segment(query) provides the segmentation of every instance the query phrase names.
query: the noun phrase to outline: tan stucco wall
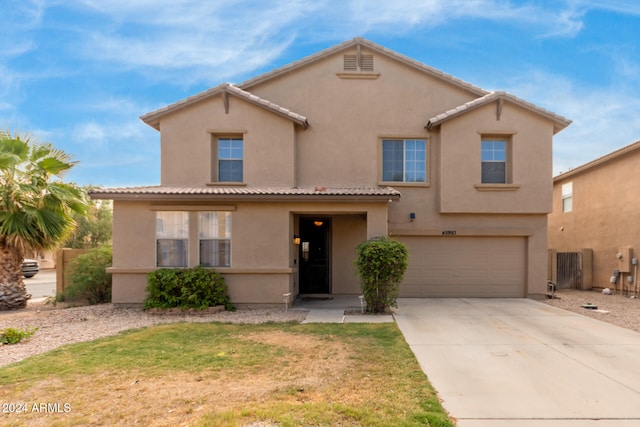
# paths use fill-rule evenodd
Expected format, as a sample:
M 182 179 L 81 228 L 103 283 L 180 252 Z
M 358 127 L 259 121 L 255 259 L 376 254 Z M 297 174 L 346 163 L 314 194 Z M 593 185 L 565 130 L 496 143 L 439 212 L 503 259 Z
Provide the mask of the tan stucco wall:
M 552 171 L 552 142 L 553 128 L 551 123 L 542 120 L 530 112 L 507 102 L 502 109 L 500 120 L 497 119 L 495 104 L 486 105 L 462 116 L 453 119 L 443 124 L 439 135 L 441 180 L 440 185 L 440 212 L 447 213 L 547 213 L 551 211 Z M 518 187 L 506 192 L 502 188 L 495 190 L 481 191 L 475 186 L 481 183 L 481 167 L 480 156 L 482 135 L 501 135 L 511 139 L 512 159 L 512 183 Z
M 333 217 L 332 241 L 334 242 L 333 247 L 333 267 L 332 269 L 333 281 L 332 293 L 339 294 L 357 294 L 361 293 L 360 284 L 353 262 L 356 258 L 356 248 L 358 244 L 367 239 L 366 233 L 367 217 L 364 215 L 350 215 L 348 216 L 337 216 Z
M 229 114 L 225 113 L 223 101 L 221 95 L 213 99 L 190 106 L 169 116 L 161 122 L 161 184 L 165 186 L 191 186 L 200 187 L 211 182 L 212 134 L 241 135 L 244 139 L 244 181 L 247 185 L 260 186 L 294 186 L 294 124 L 289 120 L 276 115 L 236 97 L 229 96 Z
M 620 248 L 633 248 L 632 256 L 640 257 L 640 221 L 637 221 L 639 207 L 637 181 L 635 177 L 640 169 L 640 151 L 635 151 L 622 157 L 564 178 L 555 180 L 553 195 L 553 211 L 549 216 L 548 226 L 549 240 L 549 248 L 561 252 L 576 252 L 584 248 L 593 249 L 593 286 L 597 288 L 613 287 L 609 281 L 614 269 L 620 269 L 620 263 L 616 257 Z M 573 208 L 571 212 L 562 213 L 562 184 L 573 182 Z M 624 278 L 626 284 L 626 274 Z
M 359 292 L 359 282 L 352 267 L 356 246 L 366 239 L 387 234 L 387 202 L 350 204 L 340 203 L 257 203 L 194 204 L 188 205 L 165 203 L 133 202 L 115 201 L 114 206 L 114 230 L 113 235 L 114 267 L 109 270 L 113 273 L 114 303 L 125 304 L 141 303 L 145 299 L 146 275 L 155 269 L 155 211 L 189 209 L 191 225 L 196 221 L 198 211 L 225 210 L 232 212 L 231 268 L 216 268 L 224 276 L 233 302 L 241 304 L 283 304 L 282 294 L 289 292 L 296 293 L 298 257 L 297 248 L 293 242 L 293 236 L 297 233 L 296 216 L 313 214 L 331 218 L 333 226 L 332 233 L 332 292 L 336 294 L 355 294 Z M 197 234 L 191 226 L 189 246 L 189 263 L 192 267 L 198 264 L 198 245 Z
M 298 132 L 297 153 L 297 182 L 299 186 L 325 185 L 330 186 L 376 185 L 379 180 L 378 155 L 377 150 L 380 137 L 428 137 L 429 133 L 424 127 L 428 118 L 468 101 L 475 97 L 454 86 L 442 82 L 404 65 L 379 55 L 375 55 L 375 70 L 380 73 L 378 79 L 341 79 L 335 74 L 342 71 L 344 51 L 321 61 L 287 74 L 285 78 L 278 78 L 247 89 L 254 93 L 308 117 L 310 122 L 310 129 Z
M 425 127 L 428 119 L 477 98 L 479 93 L 464 89 L 462 84 L 436 78 L 379 53 L 374 53 L 375 78 L 341 78 L 344 54 L 343 50 L 274 78 L 260 81 L 245 90 L 308 118 L 309 128 L 229 94 L 229 109 L 226 113 L 222 93 L 160 117 L 162 186 L 204 187 L 211 184 L 212 134 L 242 134 L 244 139 L 244 187 L 372 187 L 389 183 L 381 183 L 381 138 L 425 138 L 428 142 L 428 183 L 419 185 L 392 184 L 402 195 L 399 201 L 358 202 L 346 199 L 342 202 L 237 202 L 215 196 L 216 202 L 233 212 L 232 267 L 224 271 L 235 303 L 281 303 L 284 291 L 298 292 L 296 250 L 292 244 L 299 215 L 324 215 L 332 218 L 332 293 L 359 293 L 359 285 L 352 266 L 356 245 L 364 239 L 385 235 L 436 236 L 449 229 L 466 236 L 521 236 L 526 238 L 526 268 L 527 296 L 544 294 L 547 269 L 546 215 L 551 209 L 551 151 L 553 124 L 549 119 L 507 101 L 501 105 L 499 118 L 495 101 L 451 119 L 428 131 Z M 118 289 L 118 302 L 138 302 L 144 294 L 145 274 L 155 266 L 155 208 L 150 202 L 116 202 L 114 206 L 114 289 Z M 514 185 L 509 191 L 479 191 L 481 134 L 511 134 Z M 197 238 L 193 237 L 190 246 L 190 265 L 197 264 Z M 190 202 L 189 209 L 214 210 L 215 204 Z M 185 209 L 177 200 L 172 202 L 176 209 Z M 409 213 L 415 213 L 415 220 L 409 221 Z

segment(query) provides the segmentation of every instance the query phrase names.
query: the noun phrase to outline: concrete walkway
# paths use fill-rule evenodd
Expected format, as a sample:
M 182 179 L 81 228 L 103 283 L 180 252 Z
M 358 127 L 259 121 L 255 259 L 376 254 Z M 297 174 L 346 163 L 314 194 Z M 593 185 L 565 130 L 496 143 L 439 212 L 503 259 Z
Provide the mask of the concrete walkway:
M 622 427 L 640 426 L 640 334 L 626 329 L 527 299 L 401 299 L 394 316 L 399 327 L 428 377 L 443 401 L 443 405 L 457 421 L 459 427 Z
M 302 323 L 390 323 L 395 321 L 392 315 L 378 315 L 362 314 L 362 307 L 358 296 L 344 295 L 336 295 L 328 297 L 309 297 L 298 300 L 294 303 L 292 310 L 300 309 L 309 310 L 308 314 Z

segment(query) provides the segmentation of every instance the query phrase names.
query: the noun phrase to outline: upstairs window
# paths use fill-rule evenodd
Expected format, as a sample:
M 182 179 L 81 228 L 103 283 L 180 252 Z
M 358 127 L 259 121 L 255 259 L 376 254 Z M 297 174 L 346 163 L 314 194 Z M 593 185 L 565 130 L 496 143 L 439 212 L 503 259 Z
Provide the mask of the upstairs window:
M 427 169 L 427 147 L 426 140 L 422 139 L 384 139 L 382 142 L 382 181 L 389 182 L 422 183 L 426 183 Z
M 509 176 L 508 147 L 508 142 L 504 139 L 483 138 L 481 144 L 481 183 L 486 184 L 505 184 L 510 182 Z
M 157 260 L 156 265 L 159 267 L 186 267 L 188 262 L 188 251 L 189 219 L 188 212 L 179 212 L 170 211 L 166 212 L 156 212 L 156 256 Z
M 206 267 L 229 267 L 231 264 L 230 260 L 231 254 L 231 212 L 217 212 L 199 212 L 199 264 Z
M 213 171 L 212 175 L 213 181 L 220 182 L 243 182 L 243 162 L 244 158 L 243 137 L 214 137 L 213 157 L 212 161 Z
M 562 184 L 562 212 L 564 213 L 572 211 L 572 182 Z

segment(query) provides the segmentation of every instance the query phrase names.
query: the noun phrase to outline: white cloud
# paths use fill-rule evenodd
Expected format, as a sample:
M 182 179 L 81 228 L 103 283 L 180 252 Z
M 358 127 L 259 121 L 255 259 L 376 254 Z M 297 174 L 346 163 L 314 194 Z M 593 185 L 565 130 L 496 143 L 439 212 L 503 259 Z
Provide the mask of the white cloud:
M 206 2 L 189 0 L 165 2 L 147 1 L 114 1 L 109 3 L 88 0 L 81 3 L 93 12 L 109 19 L 112 24 L 101 28 L 81 29 L 85 34 L 80 50 L 82 54 L 99 62 L 109 62 L 121 68 L 138 70 L 156 78 L 192 80 L 198 79 L 208 83 L 244 73 L 273 62 L 294 40 L 296 32 L 290 29 L 309 11 L 314 9 L 314 3 L 309 0 L 264 2 L 238 1 L 233 3 L 217 1 Z
M 36 48 L 38 46 L 31 37 L 31 31 L 40 27 L 45 12 L 45 8 L 42 0 L 26 0 L 22 1 L 14 1 L 10 6 L 4 5 L 0 14 L 0 58 L 10 58 L 19 56 Z
M 462 19 L 479 19 L 517 27 L 541 37 L 574 36 L 583 28 L 582 18 L 587 7 L 581 2 L 571 2 L 564 7 L 499 0 L 400 0 L 388 1 L 366 0 L 276 0 L 267 2 L 246 0 L 224 1 L 177 0 L 169 1 L 143 0 L 114 0 L 107 2 L 95 0 L 84 0 L 77 3 L 84 12 L 108 19 L 109 24 L 94 28 L 79 28 L 83 35 L 79 49 L 82 54 L 98 62 L 107 62 L 123 69 L 133 69 L 155 79 L 181 79 L 183 83 L 200 82 L 210 84 L 248 73 L 272 63 L 294 43 L 333 41 L 369 34 L 404 34 L 422 27 L 431 28 Z
M 640 90 L 613 86 L 595 88 L 575 83 L 563 77 L 541 71 L 535 70 L 509 83 L 506 90 L 538 105 L 573 120 L 572 124 L 554 137 L 554 174 L 579 166 L 634 142 L 640 140 Z
M 82 143 L 84 145 L 90 145 L 94 149 L 103 148 L 107 135 L 110 135 L 104 127 L 104 126 L 92 121 L 90 122 L 77 124 L 72 131 L 72 140 Z
M 588 7 L 600 9 L 613 11 L 626 14 L 635 15 L 640 15 L 640 3 L 636 0 L 579 0 L 578 2 Z

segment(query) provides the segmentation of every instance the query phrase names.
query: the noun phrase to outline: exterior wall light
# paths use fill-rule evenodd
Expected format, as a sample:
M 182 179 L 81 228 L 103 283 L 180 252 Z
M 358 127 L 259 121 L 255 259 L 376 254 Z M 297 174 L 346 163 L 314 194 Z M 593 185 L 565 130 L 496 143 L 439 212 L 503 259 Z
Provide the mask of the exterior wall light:
M 294 245 L 300 245 L 301 240 L 299 236 L 298 235 L 294 235 L 293 241 Z

